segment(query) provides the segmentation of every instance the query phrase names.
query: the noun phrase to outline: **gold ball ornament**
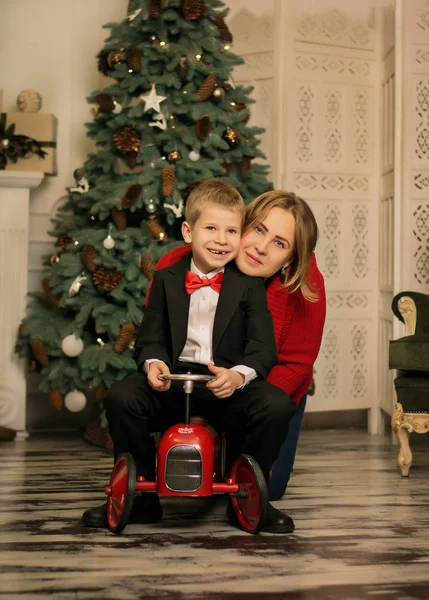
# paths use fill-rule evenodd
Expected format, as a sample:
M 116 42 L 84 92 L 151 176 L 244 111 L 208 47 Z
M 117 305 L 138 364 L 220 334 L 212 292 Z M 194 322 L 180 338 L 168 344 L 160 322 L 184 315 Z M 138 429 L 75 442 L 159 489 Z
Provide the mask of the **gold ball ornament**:
M 223 135 L 223 139 L 227 142 L 230 147 L 231 148 L 235 148 L 239 146 L 241 142 L 241 138 L 240 134 L 236 129 L 229 127 L 227 127 L 227 128 Z
M 116 65 L 114 64 L 119 64 L 121 61 L 123 50 L 124 49 L 118 49 L 120 50 L 115 50 L 110 52 L 107 56 L 107 62 L 111 69 L 112 68 Z
M 225 96 L 225 90 L 221 87 L 216 87 L 213 92 L 212 95 L 213 99 L 217 101 L 221 101 Z
M 179 151 L 170 151 L 167 156 L 167 160 L 172 163 L 174 163 L 180 160 L 182 160 L 182 156 Z

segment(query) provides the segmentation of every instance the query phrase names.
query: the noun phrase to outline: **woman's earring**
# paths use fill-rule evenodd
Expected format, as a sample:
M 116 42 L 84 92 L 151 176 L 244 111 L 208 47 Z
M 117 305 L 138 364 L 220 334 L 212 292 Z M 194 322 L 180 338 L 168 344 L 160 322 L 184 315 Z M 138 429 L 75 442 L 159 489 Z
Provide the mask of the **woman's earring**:
M 284 275 L 286 270 L 288 267 L 288 265 L 284 265 L 281 269 L 281 273 Z

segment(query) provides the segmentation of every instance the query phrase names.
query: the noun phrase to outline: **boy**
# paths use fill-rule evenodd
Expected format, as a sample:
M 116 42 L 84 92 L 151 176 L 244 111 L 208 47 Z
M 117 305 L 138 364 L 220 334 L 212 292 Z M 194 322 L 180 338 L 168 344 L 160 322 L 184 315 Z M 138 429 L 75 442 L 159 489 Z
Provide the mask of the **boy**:
M 293 403 L 283 391 L 262 380 L 276 362 L 276 353 L 271 315 L 268 310 L 263 280 L 242 274 L 232 261 L 238 253 L 244 216 L 244 203 L 238 191 L 228 183 L 217 180 L 202 182 L 190 195 L 186 207 L 186 220 L 182 226 L 183 238 L 192 246 L 192 257 L 186 256 L 171 267 L 155 272 L 149 299 L 136 340 L 135 357 L 138 368 L 137 374 L 112 385 L 103 400 L 114 446 L 115 460 L 122 452 L 130 452 L 136 460 L 137 474 L 153 480 L 155 473 L 155 446 L 150 432 L 162 430 L 183 419 L 182 387 L 181 383 L 161 380 L 158 375 L 173 372 L 213 373 L 216 377 L 205 385 L 196 385 L 192 397 L 191 410 L 227 431 L 230 446 L 234 445 L 234 455 L 245 451 L 258 461 L 266 478 L 287 432 L 287 426 L 294 409 Z M 145 494 L 136 498 L 131 520 L 140 523 L 154 522 L 162 518 L 162 509 L 156 494 Z M 266 530 L 275 532 L 290 531 L 289 518 L 270 506 Z M 97 508 L 85 511 L 83 521 L 86 526 L 106 527 L 106 505 Z

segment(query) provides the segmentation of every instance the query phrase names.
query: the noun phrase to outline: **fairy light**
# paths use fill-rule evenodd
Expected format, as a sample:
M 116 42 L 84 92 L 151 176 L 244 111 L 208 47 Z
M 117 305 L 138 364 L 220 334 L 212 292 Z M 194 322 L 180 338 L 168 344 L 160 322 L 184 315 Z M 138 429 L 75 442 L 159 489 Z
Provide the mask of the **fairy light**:
M 224 45 L 224 50 L 229 50 L 230 48 L 230 46 L 228 45 Z
M 74 245 L 76 246 L 79 245 L 79 241 L 75 240 L 77 241 L 74 241 Z
M 104 342 L 101 338 L 97 338 L 97 342 L 102 348 L 105 344 Z
M 160 46 L 165 46 L 166 44 L 166 42 L 164 41 L 160 41 Z
M 197 54 L 196 56 L 196 60 L 198 61 L 201 60 L 202 56 L 201 54 Z

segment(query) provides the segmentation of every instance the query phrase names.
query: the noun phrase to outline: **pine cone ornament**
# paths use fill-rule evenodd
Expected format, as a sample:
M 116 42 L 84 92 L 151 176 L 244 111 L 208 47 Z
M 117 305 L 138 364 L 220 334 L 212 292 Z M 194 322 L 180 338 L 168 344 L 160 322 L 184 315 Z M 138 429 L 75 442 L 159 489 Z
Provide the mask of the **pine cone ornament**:
M 123 127 L 123 128 L 116 130 L 113 135 L 113 140 L 116 147 L 120 153 L 125 154 L 132 152 L 138 152 L 140 147 L 141 139 L 140 135 L 134 127 Z
M 251 168 L 252 164 L 251 163 L 251 157 L 247 156 L 243 156 L 243 157 L 240 162 L 240 171 L 242 175 L 243 175 L 248 172 Z
M 106 388 L 103 382 L 101 382 L 97 387 L 95 391 L 95 397 L 97 401 L 101 401 L 104 396 L 105 392 L 106 392 Z
M 162 8 L 162 0 L 149 0 L 148 3 L 148 8 L 150 17 L 155 19 L 160 17 L 161 16 Z
M 182 81 L 186 79 L 188 73 L 189 67 L 186 56 L 182 56 L 179 62 L 179 64 L 176 70 L 179 76 Z
M 135 73 L 139 73 L 141 70 L 141 53 L 138 47 L 134 46 L 129 46 L 125 51 L 127 67 Z
M 165 197 L 171 196 L 174 190 L 176 177 L 175 170 L 174 166 L 165 166 L 162 171 L 162 192 Z
M 97 266 L 92 275 L 94 285 L 102 292 L 109 292 L 116 288 L 121 283 L 122 277 L 122 273 L 115 268 L 108 268 L 101 266 Z
M 232 43 L 233 39 L 232 35 L 230 31 L 223 18 L 219 16 L 216 16 L 214 20 L 215 25 L 218 27 L 220 34 L 220 39 L 225 42 L 230 43 Z
M 89 244 L 85 244 L 82 250 L 82 258 L 85 265 L 88 271 L 93 272 L 96 270 L 97 266 L 94 262 L 97 256 L 97 250 L 93 245 Z
M 109 53 L 107 52 L 103 52 L 99 54 L 98 59 L 97 68 L 98 66 L 98 71 L 102 73 L 103 75 L 108 76 L 110 72 L 111 68 L 108 62 L 107 58 Z
M 153 276 L 156 269 L 156 262 L 149 256 L 143 256 L 141 257 L 140 266 L 141 270 L 150 282 L 153 278 Z
M 100 110 L 106 113 L 112 113 L 115 107 L 115 104 L 112 98 L 112 97 L 107 94 L 98 94 L 95 98 L 95 100 L 99 106 Z
M 120 333 L 118 337 L 115 342 L 114 347 L 115 352 L 120 353 L 124 352 L 128 347 L 129 344 L 133 338 L 135 333 L 135 326 L 131 323 L 125 323 L 121 328 Z
M 195 22 L 199 21 L 203 18 L 205 10 L 205 6 L 203 0 L 181 0 L 181 8 L 184 16 L 187 20 Z
M 211 72 L 206 78 L 198 90 L 197 93 L 199 101 L 203 101 L 208 99 L 210 97 L 217 86 L 216 76 Z
M 154 217 L 150 217 L 148 223 L 148 227 L 150 232 L 155 240 L 160 241 L 168 241 L 168 237 L 166 233 L 164 228 L 162 226 Z
M 127 217 L 125 211 L 119 210 L 113 207 L 112 212 L 112 219 L 114 223 L 118 230 L 123 231 L 126 229 L 127 225 Z
M 73 243 L 73 239 L 69 236 L 65 235 L 59 235 L 55 244 L 56 246 L 60 247 L 61 251 L 65 249 L 66 249 L 66 247 L 72 243 Z
M 143 186 L 138 184 L 132 184 L 127 190 L 123 197 L 122 196 L 121 204 L 124 209 L 128 209 L 136 203 L 139 198 L 143 188 Z
M 204 140 L 209 136 L 211 128 L 210 120 L 208 116 L 204 116 L 197 119 L 196 124 L 196 134 L 199 139 Z
M 48 366 L 49 360 L 45 345 L 41 339 L 36 339 L 31 342 L 32 351 L 37 361 L 43 366 Z
M 55 306 L 59 304 L 60 299 L 55 295 L 53 293 L 50 287 L 49 283 L 49 279 L 48 277 L 42 280 L 42 288 L 48 301 Z
M 230 147 L 231 148 L 235 148 L 239 146 L 241 142 L 241 138 L 240 134 L 236 129 L 229 127 L 227 127 L 227 128 L 223 135 L 223 139 L 225 139 Z
M 50 405 L 55 409 L 55 410 L 60 411 L 64 408 L 64 398 L 62 394 L 61 393 L 59 388 L 55 388 L 50 390 L 48 396 Z

